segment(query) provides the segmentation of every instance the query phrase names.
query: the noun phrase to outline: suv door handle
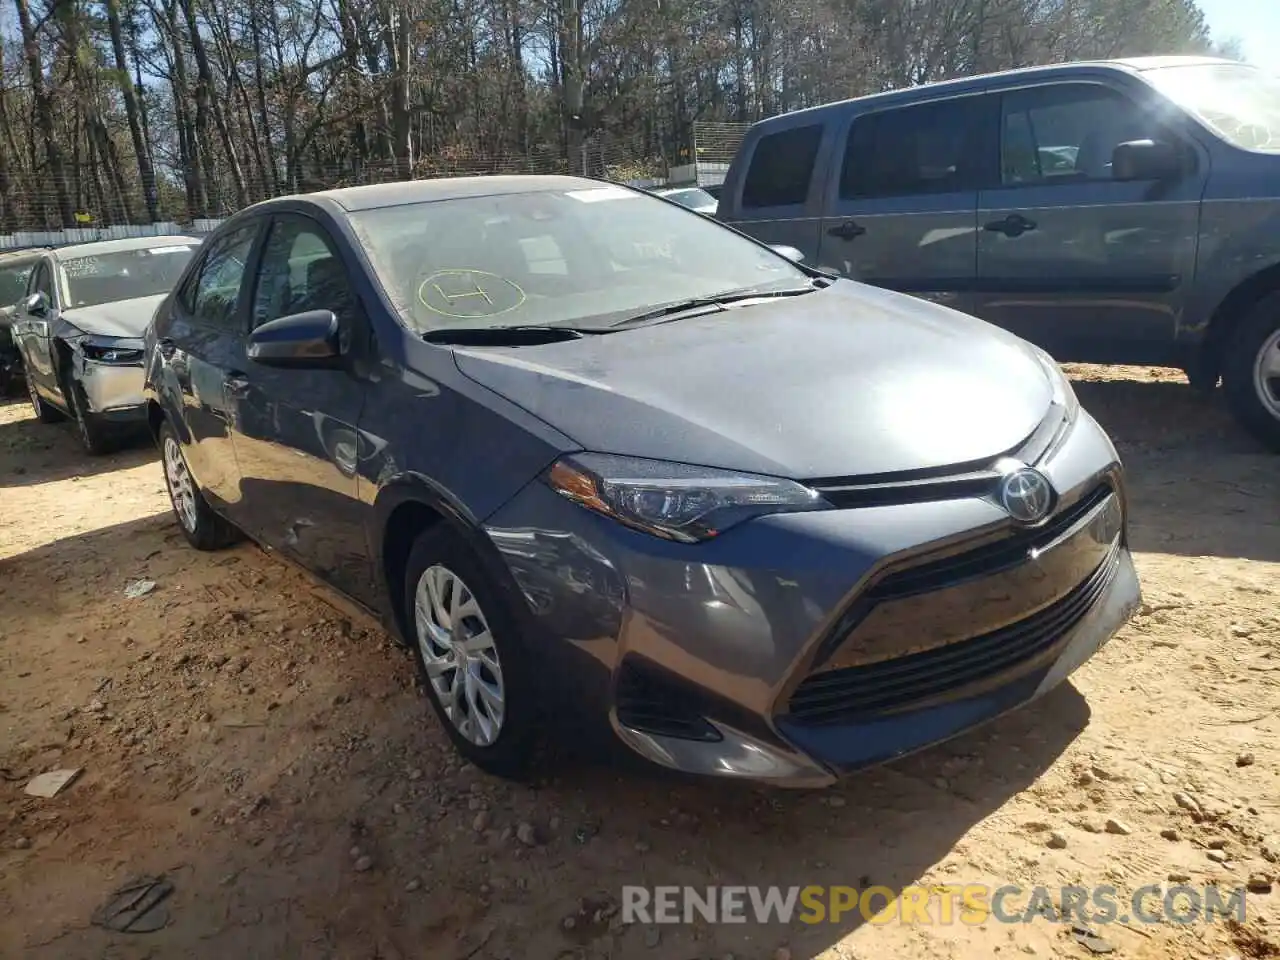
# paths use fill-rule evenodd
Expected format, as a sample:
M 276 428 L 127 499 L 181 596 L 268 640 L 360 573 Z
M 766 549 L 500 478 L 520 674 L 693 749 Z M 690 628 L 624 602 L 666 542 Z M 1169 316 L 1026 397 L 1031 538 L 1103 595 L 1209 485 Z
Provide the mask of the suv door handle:
M 828 229 L 828 234 L 843 240 L 849 241 L 866 233 L 866 228 L 858 224 L 852 220 L 847 220 L 838 226 Z
M 243 399 L 248 393 L 250 389 L 250 381 L 243 374 L 231 373 L 224 379 L 224 390 L 227 396 L 233 399 Z
M 1026 232 L 1036 229 L 1036 223 L 1019 214 L 1011 214 L 1002 219 L 990 221 L 984 224 L 984 230 L 991 232 L 997 232 L 1009 237 L 1017 237 Z

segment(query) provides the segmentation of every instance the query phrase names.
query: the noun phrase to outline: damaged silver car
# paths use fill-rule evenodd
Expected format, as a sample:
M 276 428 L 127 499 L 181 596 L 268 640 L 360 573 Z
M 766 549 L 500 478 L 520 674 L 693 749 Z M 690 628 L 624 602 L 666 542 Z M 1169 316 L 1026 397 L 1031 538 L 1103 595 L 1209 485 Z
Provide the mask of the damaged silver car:
M 69 417 L 76 422 L 84 448 L 93 456 L 107 451 L 122 432 L 147 422 L 143 393 L 143 333 L 156 308 L 178 278 L 202 241 L 188 236 L 165 236 L 91 242 L 45 251 L 31 272 L 24 298 L 18 303 L 11 330 L 21 356 L 27 386 L 38 420 L 48 423 Z

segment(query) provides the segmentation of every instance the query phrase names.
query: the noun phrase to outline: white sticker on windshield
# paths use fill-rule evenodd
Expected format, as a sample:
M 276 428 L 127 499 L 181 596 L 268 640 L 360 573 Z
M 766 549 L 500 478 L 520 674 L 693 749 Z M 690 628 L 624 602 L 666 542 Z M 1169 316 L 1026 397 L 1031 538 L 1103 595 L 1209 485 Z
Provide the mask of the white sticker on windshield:
M 147 253 L 151 255 L 157 255 L 184 252 L 190 252 L 192 248 L 188 245 L 171 245 L 160 247 L 147 249 Z
M 641 194 L 619 187 L 611 186 L 567 192 L 566 196 L 584 203 L 637 198 Z

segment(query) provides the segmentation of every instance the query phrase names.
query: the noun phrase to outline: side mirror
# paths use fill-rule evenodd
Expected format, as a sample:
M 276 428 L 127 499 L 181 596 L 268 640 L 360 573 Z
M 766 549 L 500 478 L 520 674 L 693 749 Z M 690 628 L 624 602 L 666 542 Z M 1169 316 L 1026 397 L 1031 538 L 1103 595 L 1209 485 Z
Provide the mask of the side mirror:
M 804 255 L 802 251 L 793 246 L 782 244 L 771 244 L 770 247 L 773 251 L 786 258 L 797 263 L 804 261 Z
M 339 325 L 336 315 L 331 310 L 314 310 L 282 317 L 267 322 L 256 328 L 250 336 L 247 351 L 248 358 L 263 365 L 286 368 L 331 368 L 340 364 Z
M 24 302 L 25 311 L 30 315 L 36 317 L 44 317 L 48 315 L 50 305 L 46 294 L 42 292 L 36 292 L 27 297 Z
M 1183 156 L 1174 145 L 1161 141 L 1147 139 L 1124 142 L 1116 146 L 1112 156 L 1112 178 L 1116 180 L 1135 181 L 1140 180 L 1158 181 L 1172 179 L 1181 175 L 1184 167 Z

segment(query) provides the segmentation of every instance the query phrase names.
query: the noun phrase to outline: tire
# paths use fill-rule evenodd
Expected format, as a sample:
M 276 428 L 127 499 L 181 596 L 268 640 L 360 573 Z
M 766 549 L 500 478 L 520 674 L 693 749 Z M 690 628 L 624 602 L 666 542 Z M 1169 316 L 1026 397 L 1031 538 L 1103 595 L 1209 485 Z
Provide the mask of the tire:
M 1274 451 L 1280 452 L 1280 290 L 1263 298 L 1238 323 L 1227 341 L 1223 358 L 1223 382 L 1228 402 L 1236 418 L 1259 441 Z M 1269 368 L 1270 376 L 1264 374 Z
M 502 591 L 472 549 L 455 533 L 442 524 L 425 531 L 413 545 L 408 561 L 403 594 L 413 653 L 423 687 L 435 713 L 459 753 L 487 773 L 521 781 L 529 776 L 540 727 L 535 682 L 517 619 Z M 446 627 L 433 634 L 425 628 L 429 620 L 442 628 L 454 612 L 431 604 L 432 585 L 445 606 L 449 605 L 449 582 L 456 582 L 460 592 L 452 600 L 463 609 L 462 628 L 473 638 L 488 633 L 489 646 L 469 652 L 465 669 L 446 665 L 456 662 L 456 653 L 450 651 L 454 636 Z M 502 708 L 495 710 L 493 699 L 484 696 L 481 689 L 496 690 Z M 458 699 L 450 704 L 449 692 L 457 690 Z M 468 691 L 466 677 L 474 684 Z
M 189 543 L 198 550 L 209 551 L 220 549 L 241 539 L 240 531 L 209 506 L 186 464 L 185 459 L 173 428 L 166 422 L 161 424 L 157 438 L 161 453 L 161 464 L 175 519 Z
M 1217 388 L 1220 379 L 1218 372 L 1204 365 L 1192 365 L 1184 369 L 1189 385 L 1193 392 L 1203 396 L 1211 396 Z
M 24 378 L 26 382 L 29 398 L 38 422 L 46 424 L 56 423 L 63 419 L 63 415 L 39 396 L 33 378 L 24 372 Z
M 110 452 L 114 447 L 113 438 L 106 424 L 97 416 L 90 411 L 87 398 L 80 384 L 69 376 L 66 388 L 81 444 L 90 456 L 100 456 Z

